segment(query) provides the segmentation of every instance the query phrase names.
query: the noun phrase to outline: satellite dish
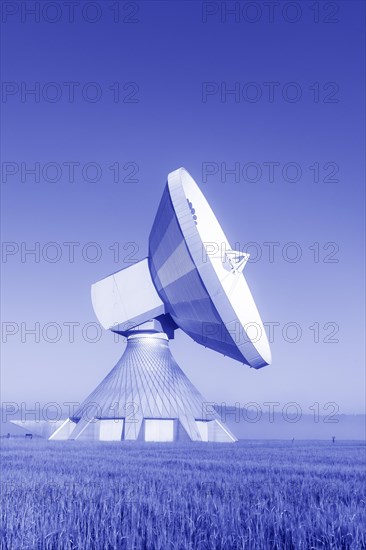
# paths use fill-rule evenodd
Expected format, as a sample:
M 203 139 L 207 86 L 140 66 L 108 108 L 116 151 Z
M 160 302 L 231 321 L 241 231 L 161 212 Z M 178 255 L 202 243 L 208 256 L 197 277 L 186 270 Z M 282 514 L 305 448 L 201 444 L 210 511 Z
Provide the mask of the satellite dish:
M 164 330 L 180 328 L 197 342 L 216 351 L 255 368 L 260 368 L 272 362 L 268 340 L 259 313 L 242 271 L 250 255 L 232 250 L 222 228 L 197 184 L 183 167 L 170 174 L 150 233 L 148 258 L 110 276 L 92 285 L 92 301 L 95 312 L 103 327 L 123 334 L 129 329 L 154 318 L 163 322 Z
M 149 254 L 147 258 L 92 285 L 92 302 L 96 315 L 104 328 L 127 336 L 127 345 L 123 356 L 111 372 L 73 414 L 51 435 L 50 439 L 71 439 L 173 441 L 185 439 L 200 441 L 234 442 L 236 438 L 221 421 L 217 413 L 205 400 L 176 363 L 169 350 L 168 339 L 174 337 L 174 330 L 181 329 L 199 344 L 257 369 L 270 364 L 271 354 L 263 324 L 243 273 L 250 254 L 232 250 L 220 225 L 204 196 L 191 176 L 183 167 L 169 174 L 149 238 Z
M 185 169 L 181 168 L 169 174 L 167 184 L 162 197 L 149 239 L 149 268 L 152 280 L 166 311 L 178 326 L 198 343 L 255 368 L 259 368 L 269 364 L 271 360 L 270 348 L 260 316 L 242 271 L 250 255 L 232 250 L 226 237 L 218 221 L 201 191 L 191 176 Z

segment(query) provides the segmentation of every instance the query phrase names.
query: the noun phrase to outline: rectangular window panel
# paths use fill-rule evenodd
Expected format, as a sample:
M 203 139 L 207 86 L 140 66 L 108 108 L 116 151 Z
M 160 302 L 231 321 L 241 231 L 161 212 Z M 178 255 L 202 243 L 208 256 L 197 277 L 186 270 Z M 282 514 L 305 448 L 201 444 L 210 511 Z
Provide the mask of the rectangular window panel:
M 201 436 L 202 441 L 207 442 L 208 440 L 208 422 L 200 421 L 196 421 L 196 425 Z
M 122 419 L 110 419 L 106 420 L 100 420 L 100 426 L 99 439 L 102 441 L 120 441 L 122 437 L 123 424 L 124 420 Z
M 149 419 L 145 421 L 145 441 L 156 442 L 168 442 L 174 440 L 174 420 L 157 420 Z

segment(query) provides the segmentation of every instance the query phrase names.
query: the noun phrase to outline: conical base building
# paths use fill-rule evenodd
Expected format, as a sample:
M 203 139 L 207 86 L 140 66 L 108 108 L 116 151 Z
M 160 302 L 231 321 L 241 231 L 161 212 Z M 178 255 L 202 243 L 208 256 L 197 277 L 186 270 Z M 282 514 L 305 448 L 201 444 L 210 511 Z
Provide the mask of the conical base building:
M 234 442 L 236 438 L 222 422 L 214 411 L 211 404 L 207 402 L 182 371 L 170 353 L 168 337 L 163 332 L 137 332 L 129 334 L 125 352 L 114 368 L 80 406 L 71 418 L 67 419 L 51 436 L 52 440 L 72 439 L 76 440 L 133 441 L 151 441 L 162 442 L 190 440 L 195 441 Z

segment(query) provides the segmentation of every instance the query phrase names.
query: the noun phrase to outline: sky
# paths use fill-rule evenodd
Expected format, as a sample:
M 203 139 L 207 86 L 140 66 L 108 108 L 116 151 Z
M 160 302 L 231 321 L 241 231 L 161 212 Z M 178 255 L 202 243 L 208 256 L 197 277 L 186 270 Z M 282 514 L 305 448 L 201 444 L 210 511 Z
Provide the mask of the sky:
M 195 1 L 71 2 L 2 2 L 2 301 L 2 401 L 18 403 L 81 402 L 121 357 L 126 343 L 98 328 L 90 297 L 90 284 L 147 256 L 148 237 L 169 171 L 183 166 L 192 174 L 208 200 L 233 247 L 252 253 L 244 272 L 265 325 L 271 328 L 272 365 L 257 371 L 200 346 L 179 330 L 170 347 L 180 366 L 207 399 L 222 404 L 275 403 L 278 411 L 295 401 L 306 414 L 319 407 L 320 412 L 361 413 L 364 409 L 365 364 L 364 347 L 364 129 L 365 111 L 364 52 L 365 4 L 361 2 L 206 2 Z

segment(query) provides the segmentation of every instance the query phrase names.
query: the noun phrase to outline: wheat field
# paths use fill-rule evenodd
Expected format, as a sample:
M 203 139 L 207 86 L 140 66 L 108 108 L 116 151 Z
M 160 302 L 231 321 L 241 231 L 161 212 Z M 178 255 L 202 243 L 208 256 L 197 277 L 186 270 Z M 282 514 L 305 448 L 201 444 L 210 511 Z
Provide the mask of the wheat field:
M 318 442 L 248 441 L 233 444 L 178 444 L 50 442 L 42 440 L 9 439 L 1 442 L 2 489 L 1 494 L 1 548 L 5 550 L 42 549 L 54 550 L 125 549 L 147 550 L 270 549 L 282 550 L 323 549 L 347 549 L 358 550 L 366 548 L 365 444 L 358 442 Z

